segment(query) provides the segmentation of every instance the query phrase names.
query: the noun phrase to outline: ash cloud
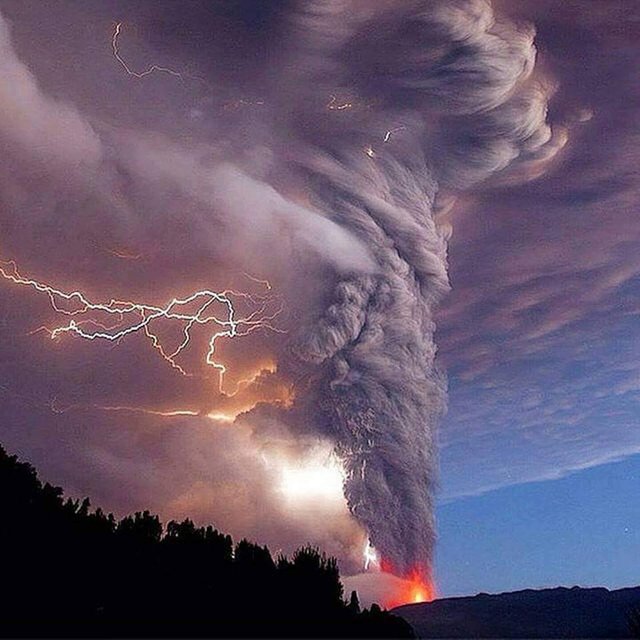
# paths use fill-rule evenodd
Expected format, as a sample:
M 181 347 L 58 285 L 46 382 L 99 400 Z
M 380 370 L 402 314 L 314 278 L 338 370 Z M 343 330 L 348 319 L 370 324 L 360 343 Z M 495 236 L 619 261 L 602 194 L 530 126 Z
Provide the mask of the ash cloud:
M 116 107 L 86 98 L 95 82 L 91 67 L 68 87 L 68 102 L 49 99 L 13 53 L 4 23 L 1 32 L 6 74 L 22 77 L 26 119 L 19 128 L 11 124 L 20 105 L 10 93 L 0 94 L 0 131 L 21 146 L 21 155 L 50 147 L 59 157 L 88 158 L 91 168 L 64 191 L 64 210 L 73 212 L 48 239 L 60 264 L 70 255 L 57 241 L 74 233 L 77 244 L 96 233 L 126 240 L 156 252 L 140 276 L 173 283 L 172 263 L 187 264 L 180 279 L 205 278 L 212 264 L 222 265 L 218 280 L 233 269 L 248 269 L 269 277 L 284 296 L 289 312 L 286 336 L 275 339 L 271 351 L 278 364 L 278 375 L 293 384 L 295 401 L 289 409 L 259 407 L 241 420 L 254 425 L 256 442 L 269 440 L 268 423 L 282 423 L 291 439 L 313 437 L 333 446 L 346 467 L 345 494 L 349 509 L 383 557 L 402 575 L 416 568 L 430 574 L 435 534 L 433 507 L 437 478 L 437 424 L 446 404 L 446 381 L 436 362 L 434 310 L 448 290 L 447 251 L 450 207 L 456 195 L 490 181 L 508 183 L 537 177 L 566 141 L 566 133 L 547 124 L 547 104 L 554 86 L 536 73 L 533 29 L 496 15 L 490 3 L 482 0 L 428 0 L 401 2 L 349 2 L 291 3 L 266 22 L 273 35 L 228 51 L 211 39 L 215 92 L 225 95 L 254 83 L 266 108 L 228 113 L 208 94 L 198 97 L 202 122 L 184 117 L 187 134 L 178 137 L 168 115 L 146 119 L 153 92 Z M 49 184 L 60 177 L 47 175 L 39 202 L 40 222 L 60 215 L 60 193 Z M 6 190 L 2 193 L 13 214 L 31 218 L 34 197 Z M 80 248 L 89 272 L 108 279 L 92 251 Z M 244 60 L 238 72 L 236 58 L 264 53 L 253 74 Z M 17 229 L 8 236 L 17 248 L 34 239 Z M 166 11 L 166 21 L 176 17 L 166 5 L 143 4 L 147 12 Z M 331 96 L 352 106 L 339 111 L 327 108 Z M 77 145 L 54 133 L 60 128 L 78 136 Z M 80 204 L 91 224 L 78 227 Z M 85 111 L 68 106 L 82 94 Z M 237 358 L 250 362 L 250 348 Z M 211 467 L 225 467 L 215 455 Z M 113 122 L 120 109 L 124 125 Z
M 346 496 L 352 512 L 369 532 L 373 544 L 398 572 L 405 574 L 417 566 L 429 574 L 434 541 L 433 496 L 437 481 L 436 426 L 445 404 L 445 381 L 436 364 L 433 311 L 448 287 L 446 264 L 446 230 L 438 226 L 439 201 L 490 178 L 508 180 L 533 178 L 567 141 L 564 132 L 554 133 L 545 118 L 551 86 L 533 76 L 535 53 L 532 29 L 496 17 L 488 1 L 438 2 L 371 5 L 355 16 L 332 3 L 304 18 L 305 34 L 316 47 L 306 52 L 314 91 L 320 92 L 330 70 L 334 81 L 357 87 L 357 101 L 378 100 L 370 112 L 357 113 L 336 125 L 334 115 L 318 111 L 303 118 L 300 134 L 306 144 L 297 160 L 316 199 L 327 213 L 369 246 L 380 270 L 375 274 L 337 278 L 325 309 L 321 309 L 298 331 L 295 353 L 305 371 L 308 392 L 297 402 L 307 421 L 334 439 L 347 467 Z M 366 146 L 380 136 L 382 122 L 387 128 L 404 121 L 409 131 L 387 145 Z M 309 132 L 309 121 L 318 121 L 315 131 Z

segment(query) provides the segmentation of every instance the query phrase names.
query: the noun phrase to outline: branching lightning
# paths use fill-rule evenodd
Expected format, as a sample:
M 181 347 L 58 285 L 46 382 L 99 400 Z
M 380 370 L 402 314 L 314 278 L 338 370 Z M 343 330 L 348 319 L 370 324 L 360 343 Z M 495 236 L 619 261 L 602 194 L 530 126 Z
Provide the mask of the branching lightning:
M 182 80 L 184 79 L 183 74 L 170 68 L 160 66 L 155 64 L 141 72 L 137 72 L 131 69 L 126 62 L 120 55 L 118 45 L 118 39 L 121 33 L 122 27 L 122 22 L 117 22 L 114 31 L 112 38 L 112 48 L 114 56 L 128 74 L 129 75 L 140 79 L 156 72 L 166 73 Z
M 248 279 L 263 286 L 269 291 L 273 288 L 272 287 L 269 281 L 264 279 L 260 279 L 253 276 L 243 271 L 243 275 Z
M 14 261 L 0 262 L 0 277 L 15 284 L 31 288 L 48 296 L 52 308 L 58 314 L 70 317 L 68 323 L 52 328 L 41 326 L 33 332 L 46 331 L 52 339 L 59 339 L 65 334 L 71 334 L 90 341 L 101 340 L 117 343 L 128 336 L 138 333 L 148 338 L 154 348 L 169 365 L 184 376 L 193 376 L 176 360 L 190 344 L 193 328 L 212 325 L 215 329 L 209 337 L 207 350 L 204 361 L 219 372 L 219 386 L 221 393 L 226 366 L 215 359 L 217 342 L 221 338 L 232 338 L 244 336 L 260 328 L 278 332 L 284 331 L 271 324 L 282 311 L 282 306 L 274 295 L 260 296 L 228 290 L 221 292 L 201 290 L 182 298 L 174 297 L 164 306 L 113 299 L 107 303 L 93 302 L 81 291 L 64 291 L 21 275 Z M 162 322 L 181 325 L 182 339 L 174 349 L 168 349 L 160 333 Z M 255 307 L 244 317 L 237 316 L 234 300 L 242 299 Z

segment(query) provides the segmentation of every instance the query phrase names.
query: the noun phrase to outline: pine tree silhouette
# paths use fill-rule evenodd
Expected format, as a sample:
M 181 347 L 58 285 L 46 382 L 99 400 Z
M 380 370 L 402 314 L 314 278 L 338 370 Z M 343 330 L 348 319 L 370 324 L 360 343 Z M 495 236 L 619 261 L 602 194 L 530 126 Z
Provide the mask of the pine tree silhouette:
M 291 558 L 281 557 L 274 561 L 268 549 L 243 539 L 234 546 L 231 537 L 210 527 L 198 527 L 190 520 L 168 522 L 165 530 L 158 517 L 145 510 L 119 520 L 99 509 L 93 511 L 89 500 L 64 499 L 62 489 L 40 482 L 33 467 L 10 456 L 0 446 L 0 547 L 3 553 L 0 567 L 4 597 L 0 599 L 0 637 L 414 637 L 411 628 L 402 620 L 374 606 L 361 612 L 355 591 L 348 605 L 343 599 L 343 589 L 335 559 L 310 546 L 298 549 Z

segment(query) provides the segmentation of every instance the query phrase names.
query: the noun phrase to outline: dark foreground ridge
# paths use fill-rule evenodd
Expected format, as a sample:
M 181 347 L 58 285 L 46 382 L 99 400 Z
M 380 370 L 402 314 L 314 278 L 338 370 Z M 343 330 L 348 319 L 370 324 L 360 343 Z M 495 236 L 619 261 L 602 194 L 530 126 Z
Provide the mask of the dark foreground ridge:
M 448 598 L 428 603 L 405 605 L 392 610 L 411 624 L 420 638 L 599 638 L 640 638 L 640 587 L 610 591 L 604 588 L 568 588 L 560 587 L 555 589 L 527 590 L 493 595 L 481 594 L 472 597 Z
M 282 556 L 274 560 L 268 549 L 243 540 L 234 545 L 231 538 L 210 527 L 198 528 L 189 520 L 180 523 L 172 521 L 164 529 L 158 517 L 145 511 L 118 521 L 111 515 L 90 508 L 89 501 L 64 500 L 62 489 L 40 482 L 33 467 L 7 455 L 0 446 L 0 537 L 2 589 L 4 595 L 0 600 L 0 637 L 316 637 L 405 638 L 414 636 L 407 623 L 375 606 L 361 612 L 355 596 L 346 604 L 335 560 L 310 547 L 301 548 L 290 558 Z

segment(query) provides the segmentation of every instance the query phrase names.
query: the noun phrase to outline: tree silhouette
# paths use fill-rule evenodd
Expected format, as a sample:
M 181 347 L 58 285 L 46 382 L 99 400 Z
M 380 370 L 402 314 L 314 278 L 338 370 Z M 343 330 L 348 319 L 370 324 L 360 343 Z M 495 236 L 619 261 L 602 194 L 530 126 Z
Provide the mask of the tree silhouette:
M 358 596 L 356 591 L 352 590 L 348 607 L 350 612 L 354 614 L 360 613 L 360 606 Z
M 145 510 L 118 520 L 98 508 L 93 512 L 89 500 L 64 499 L 62 489 L 40 482 L 33 467 L 10 456 L 0 447 L 0 547 L 3 552 L 0 570 L 4 597 L 0 599 L 0 637 L 29 637 L 414 637 L 407 623 L 375 606 L 361 612 L 356 593 L 352 593 L 349 605 L 343 599 L 343 589 L 335 559 L 310 546 L 298 549 L 290 559 L 282 555 L 275 562 L 268 549 L 243 539 L 234 546 L 231 537 L 211 527 L 198 527 L 190 520 L 168 522 L 165 530 L 158 517 Z

